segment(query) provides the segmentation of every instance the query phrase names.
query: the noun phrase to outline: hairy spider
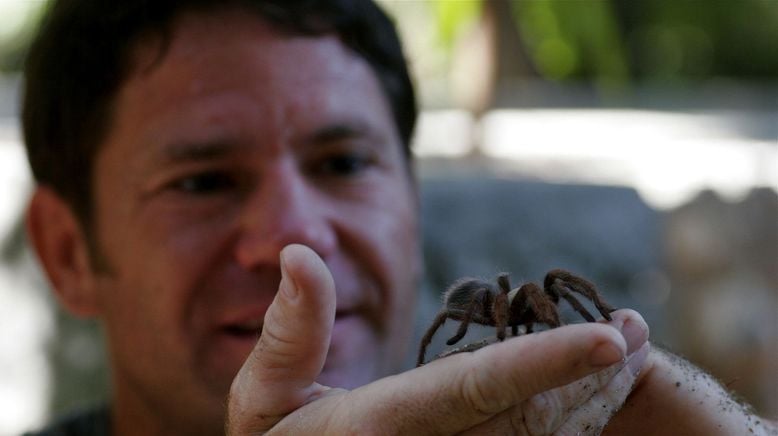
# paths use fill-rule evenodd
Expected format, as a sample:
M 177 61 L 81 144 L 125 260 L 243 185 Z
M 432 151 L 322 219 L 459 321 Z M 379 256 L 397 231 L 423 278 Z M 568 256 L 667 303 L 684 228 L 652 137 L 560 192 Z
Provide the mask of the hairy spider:
M 460 279 L 449 287 L 444 294 L 444 305 L 421 340 L 417 366 L 423 365 L 427 347 L 436 331 L 450 318 L 461 322 L 457 333 L 447 341 L 447 345 L 453 345 L 464 337 L 470 322 L 496 327 L 497 340 L 503 341 L 506 335 L 506 328 L 510 325 L 513 337 L 518 335 L 518 327 L 523 324 L 526 333 L 531 333 L 535 323 L 541 323 L 553 328 L 561 325 L 558 309 L 558 304 L 560 297 L 565 299 L 571 306 L 589 322 L 595 322 L 594 318 L 570 291 L 576 292 L 591 300 L 602 316 L 607 320 L 611 320 L 610 312 L 615 310 L 601 297 L 592 283 L 561 269 L 553 269 L 545 276 L 543 290 L 536 283 L 527 283 L 511 290 L 508 273 L 499 274 L 496 281 L 497 285 L 477 279 L 469 278 Z

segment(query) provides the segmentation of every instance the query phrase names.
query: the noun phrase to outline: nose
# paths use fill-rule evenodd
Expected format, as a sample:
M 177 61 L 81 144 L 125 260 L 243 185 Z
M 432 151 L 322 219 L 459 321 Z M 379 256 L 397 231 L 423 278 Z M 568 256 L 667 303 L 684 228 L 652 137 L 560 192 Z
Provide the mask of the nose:
M 324 194 L 292 163 L 282 164 L 266 173 L 256 189 L 246 201 L 242 215 L 240 235 L 235 248 L 235 255 L 239 264 L 246 269 L 253 269 L 263 266 L 278 266 L 280 251 L 287 245 L 294 243 L 305 245 L 312 249 L 324 259 L 332 252 L 336 244 L 336 236 L 330 216 L 330 207 Z

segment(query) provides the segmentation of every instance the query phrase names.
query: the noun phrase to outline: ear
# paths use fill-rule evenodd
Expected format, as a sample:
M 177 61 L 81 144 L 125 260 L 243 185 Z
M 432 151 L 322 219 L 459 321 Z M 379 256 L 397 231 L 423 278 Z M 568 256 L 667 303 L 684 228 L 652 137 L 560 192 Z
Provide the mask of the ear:
M 45 186 L 38 186 L 33 194 L 27 213 L 26 225 L 27 233 L 58 298 L 68 311 L 77 316 L 88 317 L 98 314 L 96 283 L 90 259 L 87 241 L 79 223 L 68 204 L 50 188 Z

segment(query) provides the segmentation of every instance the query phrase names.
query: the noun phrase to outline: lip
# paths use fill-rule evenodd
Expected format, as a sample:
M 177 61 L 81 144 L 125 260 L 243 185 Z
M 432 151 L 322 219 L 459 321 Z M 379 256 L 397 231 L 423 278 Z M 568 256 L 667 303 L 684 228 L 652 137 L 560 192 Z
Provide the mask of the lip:
M 216 324 L 215 330 L 227 334 L 241 330 L 252 331 L 256 331 L 257 335 L 261 333 L 264 322 L 264 318 L 267 308 L 253 308 L 255 309 L 246 310 L 222 317 Z M 345 322 L 358 317 L 357 312 L 350 308 L 338 308 L 336 311 L 333 330 L 333 335 L 335 335 L 335 330 Z
M 250 308 L 245 308 L 226 314 L 218 319 L 213 328 L 216 337 L 220 343 L 226 346 L 230 353 L 235 353 L 240 356 L 247 356 L 255 346 L 257 341 L 260 336 L 264 322 L 264 317 L 267 307 L 254 306 Z
M 217 329 L 218 335 L 239 340 L 252 340 L 254 343 L 258 339 L 262 331 L 262 324 L 250 323 L 242 324 L 226 324 L 221 326 Z
M 217 328 L 221 329 L 230 326 L 235 326 L 244 325 L 249 326 L 253 325 L 258 328 L 260 328 L 264 321 L 264 317 L 267 310 L 268 306 L 254 306 L 249 308 L 245 308 L 227 313 L 218 319 L 216 323 Z
M 226 317 L 214 328 L 209 347 L 213 367 L 226 374 L 233 374 L 244 364 L 246 359 L 257 345 L 262 331 L 262 324 L 256 330 L 239 328 L 235 326 L 257 325 L 256 320 L 264 319 L 264 313 L 257 315 L 257 311 L 250 311 L 238 316 Z M 358 311 L 338 310 L 335 318 L 326 362 L 323 371 L 330 371 L 341 368 L 349 362 L 369 351 L 365 349 L 367 342 L 365 341 L 369 328 L 364 317 Z
M 356 312 L 348 311 L 344 311 L 336 315 L 331 338 L 330 351 L 336 351 L 344 347 L 348 347 L 353 344 L 355 339 L 362 334 L 366 326 L 365 318 Z

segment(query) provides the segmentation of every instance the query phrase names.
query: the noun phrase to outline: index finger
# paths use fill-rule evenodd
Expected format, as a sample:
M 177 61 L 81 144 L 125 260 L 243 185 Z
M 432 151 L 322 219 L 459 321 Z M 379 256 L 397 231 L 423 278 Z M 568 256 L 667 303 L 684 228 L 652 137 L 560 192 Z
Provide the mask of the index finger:
M 350 422 L 337 417 L 367 417 L 355 429 L 354 424 L 343 430 L 360 433 L 390 428 L 398 433 L 429 434 L 449 434 L 470 428 L 513 406 L 517 405 L 536 394 L 566 384 L 602 369 L 623 359 L 627 348 L 623 337 L 617 330 L 607 325 L 591 324 L 565 326 L 539 333 L 514 338 L 484 348 L 472 353 L 463 353 L 434 361 L 422 367 L 366 385 L 349 393 L 339 401 L 330 423 Z

